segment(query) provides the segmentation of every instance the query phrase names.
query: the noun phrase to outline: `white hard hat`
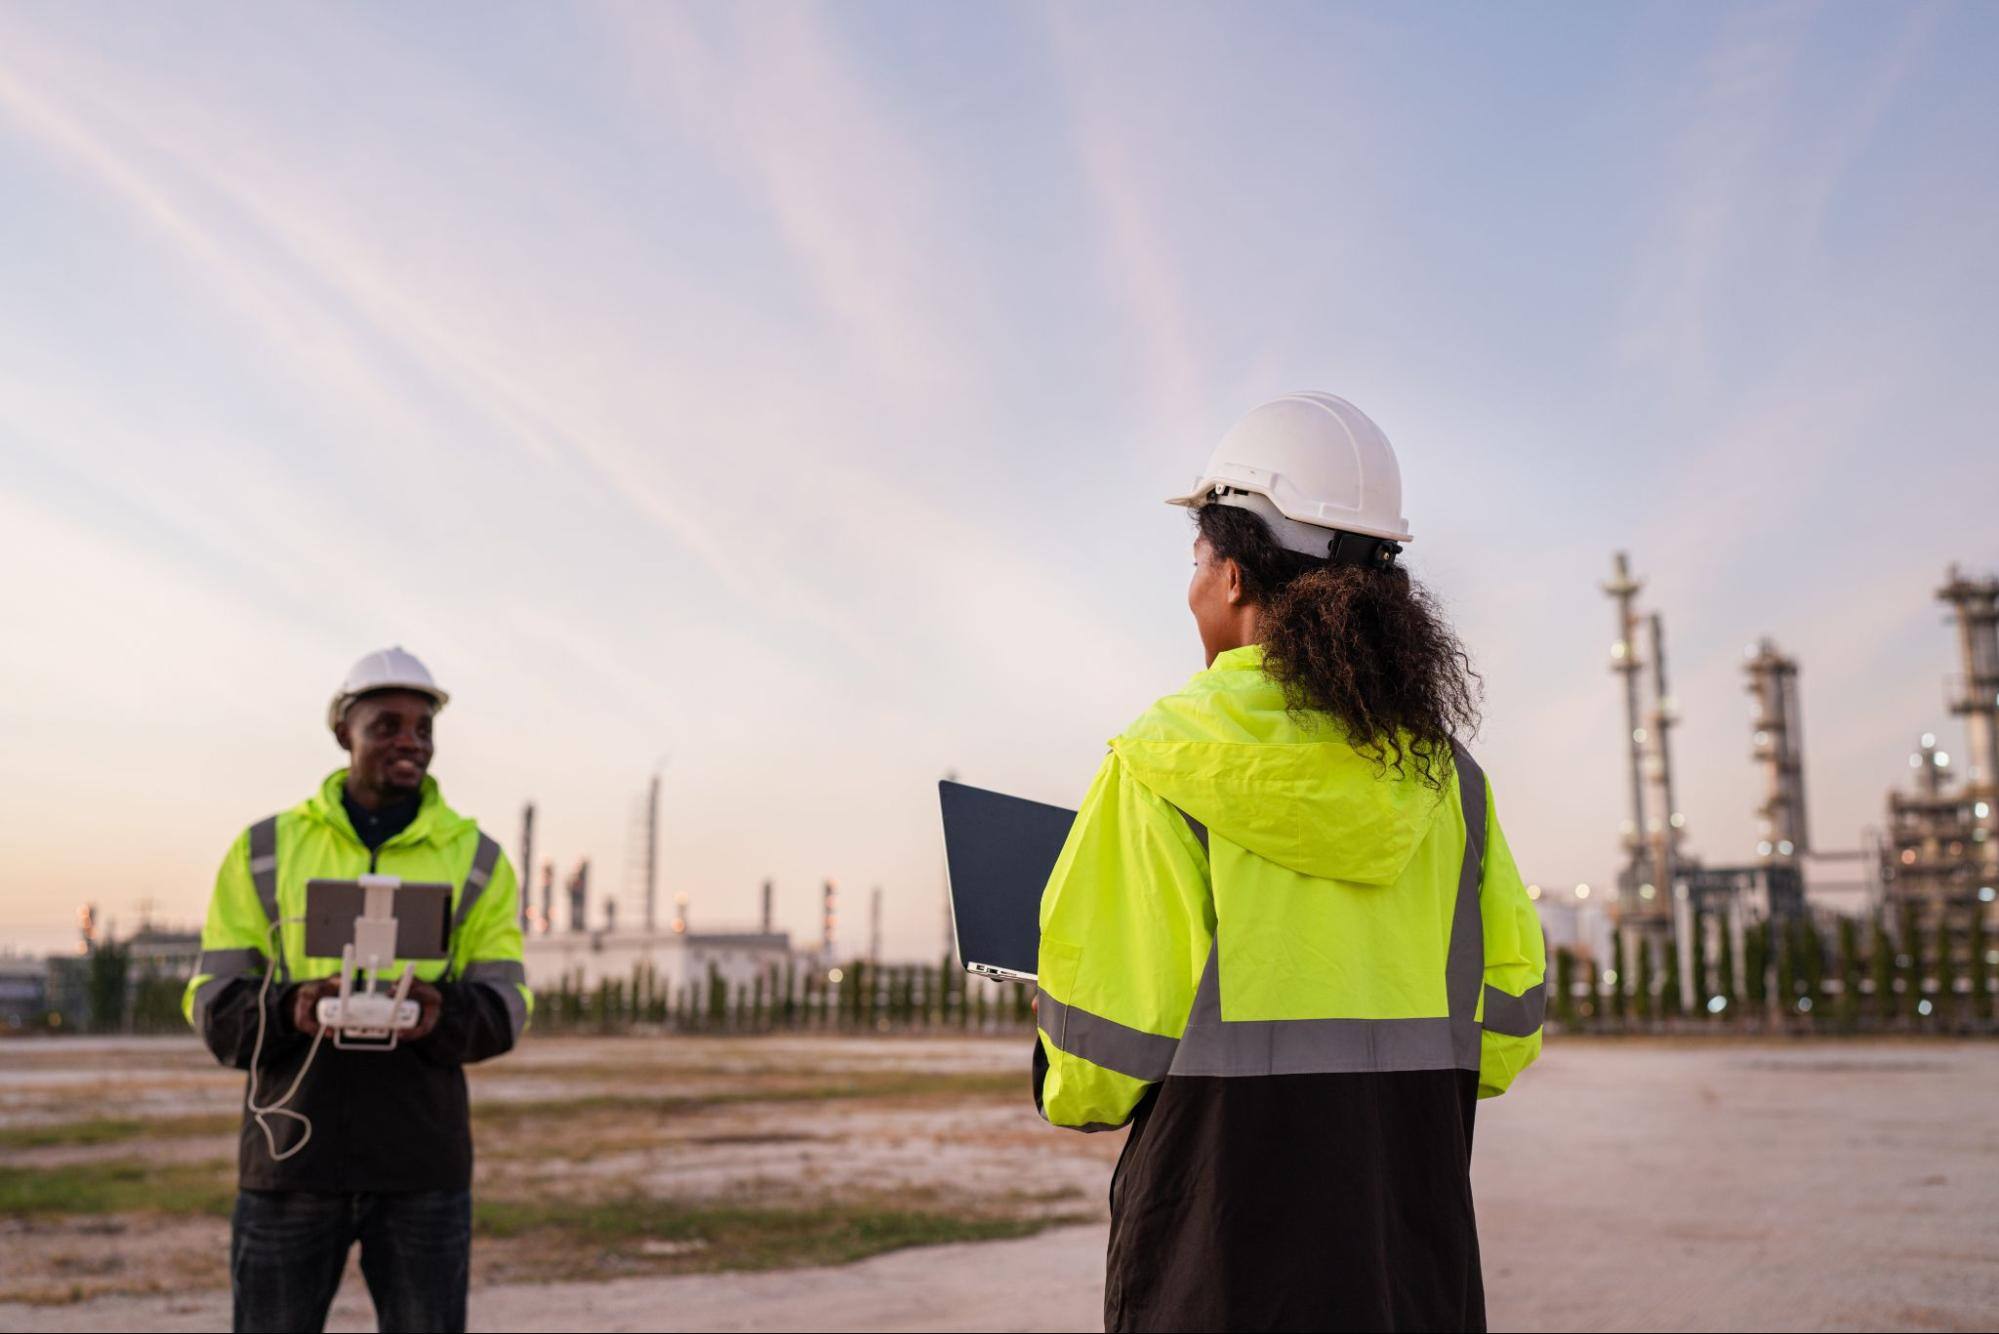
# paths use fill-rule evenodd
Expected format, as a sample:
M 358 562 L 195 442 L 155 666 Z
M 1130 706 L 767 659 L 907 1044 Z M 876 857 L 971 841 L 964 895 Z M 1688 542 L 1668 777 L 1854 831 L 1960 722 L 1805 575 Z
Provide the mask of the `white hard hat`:
M 398 645 L 366 655 L 354 664 L 329 705 L 328 726 L 336 730 L 351 702 L 365 694 L 386 689 L 406 689 L 431 696 L 440 711 L 448 702 L 449 695 L 437 686 L 428 670 L 420 660 Z
M 1412 539 L 1403 515 L 1399 469 L 1392 448 L 1380 428 L 1354 405 L 1332 394 L 1309 391 L 1290 394 L 1258 406 L 1238 422 L 1221 441 L 1192 491 L 1167 503 L 1194 508 L 1217 502 L 1249 509 L 1263 517 L 1281 546 L 1322 560 L 1332 554 L 1344 560 L 1351 545 L 1338 542 L 1341 533 L 1376 539 L 1355 555 L 1385 564 L 1399 549 L 1383 545 L 1407 543 Z

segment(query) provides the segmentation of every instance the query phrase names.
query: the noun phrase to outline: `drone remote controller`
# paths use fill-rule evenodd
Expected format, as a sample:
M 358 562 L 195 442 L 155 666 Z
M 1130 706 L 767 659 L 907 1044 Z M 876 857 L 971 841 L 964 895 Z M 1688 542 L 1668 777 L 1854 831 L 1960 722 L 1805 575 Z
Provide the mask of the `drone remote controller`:
M 394 960 L 397 928 L 392 897 L 401 880 L 393 877 L 368 875 L 358 878 L 364 891 L 364 911 L 355 920 L 353 941 L 343 948 L 339 995 L 319 1000 L 316 1017 L 337 1048 L 393 1049 L 404 1031 L 415 1028 L 422 1012 L 417 1002 L 407 999 L 414 977 L 413 965 L 406 964 L 391 990 L 376 989 L 384 965 Z M 353 985 L 358 970 L 364 982 L 359 989 Z
M 321 1027 L 336 1032 L 339 1036 L 369 1040 L 387 1039 L 397 1031 L 415 1028 L 421 1013 L 418 1002 L 385 994 L 350 994 L 345 1000 L 338 997 L 324 997 L 317 1002 L 317 1018 Z

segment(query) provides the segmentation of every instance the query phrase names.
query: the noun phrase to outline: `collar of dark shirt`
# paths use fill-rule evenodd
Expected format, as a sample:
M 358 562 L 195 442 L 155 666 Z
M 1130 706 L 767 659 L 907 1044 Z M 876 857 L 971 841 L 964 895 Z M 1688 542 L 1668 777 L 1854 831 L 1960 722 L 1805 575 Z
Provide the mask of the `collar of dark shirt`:
M 421 793 L 415 794 L 403 800 L 386 805 L 379 810 L 371 811 L 357 804 L 350 793 L 343 787 L 341 794 L 342 803 L 357 836 L 370 851 L 374 851 L 408 827 L 414 820 L 421 806 Z

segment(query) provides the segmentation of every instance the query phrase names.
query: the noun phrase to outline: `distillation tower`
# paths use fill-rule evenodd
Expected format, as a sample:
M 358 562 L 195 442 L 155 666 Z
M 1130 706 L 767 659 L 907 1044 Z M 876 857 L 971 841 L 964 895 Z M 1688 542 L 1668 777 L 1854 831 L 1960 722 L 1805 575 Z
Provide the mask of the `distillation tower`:
M 1915 776 L 1911 790 L 1889 793 L 1888 826 L 1882 848 L 1882 876 L 1898 922 L 1908 911 L 1920 929 L 1944 916 L 1961 928 L 1975 911 L 1985 913 L 1990 924 L 1999 912 L 1994 888 L 1999 886 L 1999 785 L 1994 766 L 1999 763 L 1999 579 L 1967 578 L 1953 565 L 1937 597 L 1952 609 L 1958 633 L 1959 671 L 1947 677 L 1946 696 L 1951 712 L 1964 719 L 1966 750 L 1958 757 L 1939 747 L 1937 736 L 1925 733 L 1910 761 Z
M 1808 846 L 1802 755 L 1802 732 L 1798 699 L 1796 661 L 1780 652 L 1768 638 L 1751 648 L 1744 666 L 1753 703 L 1752 724 L 1754 729 L 1752 757 L 1765 774 L 1765 798 L 1757 810 L 1761 820 L 1758 854 L 1768 862 L 1794 865 Z
M 1999 875 L 1999 578 L 1970 579 L 1952 565 L 1937 597 L 1952 608 L 1959 633 L 1960 670 L 1946 688 L 1951 712 L 1964 719 L 1967 745 L 1966 796 L 1973 804 L 1973 861 L 1987 886 Z
M 1744 669 L 1752 702 L 1753 758 L 1765 774 L 1765 796 L 1757 809 L 1760 823 L 1757 850 L 1763 868 L 1769 915 L 1778 918 L 1804 911 L 1803 859 L 1810 846 L 1804 778 L 1803 738 L 1797 662 L 1766 638 L 1748 649 Z
M 1662 622 L 1658 616 L 1640 617 L 1635 604 L 1643 583 L 1632 575 L 1626 553 L 1615 555 L 1612 579 L 1602 586 L 1616 605 L 1617 638 L 1611 647 L 1611 670 L 1623 679 L 1630 806 L 1624 837 L 1626 865 L 1620 873 L 1614 919 L 1620 927 L 1636 927 L 1650 936 L 1666 936 L 1671 930 L 1671 901 L 1666 887 L 1672 885 L 1680 830 L 1683 822 L 1674 808 L 1669 733 L 1675 719 L 1666 687 Z M 1650 709 L 1645 708 L 1646 662 L 1640 651 L 1640 631 L 1650 632 L 1652 657 Z

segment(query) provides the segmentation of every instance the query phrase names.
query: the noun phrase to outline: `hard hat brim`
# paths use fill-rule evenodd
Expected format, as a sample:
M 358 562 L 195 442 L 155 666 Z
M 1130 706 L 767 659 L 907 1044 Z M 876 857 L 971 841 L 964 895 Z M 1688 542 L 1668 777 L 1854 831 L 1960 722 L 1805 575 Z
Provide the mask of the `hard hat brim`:
M 1163 503 L 1178 507 L 1198 509 L 1209 503 L 1216 487 L 1227 487 L 1261 496 L 1287 519 L 1331 532 L 1348 532 L 1363 536 L 1383 539 L 1406 545 L 1414 539 L 1405 529 L 1350 523 L 1328 524 L 1318 515 L 1300 515 L 1288 513 L 1279 499 L 1263 486 L 1244 484 L 1243 480 L 1224 476 L 1203 477 L 1193 491 L 1181 496 L 1167 498 Z
M 434 712 L 441 712 L 449 701 L 449 694 L 429 683 L 391 681 L 371 685 L 365 690 L 337 693 L 330 702 L 327 718 L 329 730 L 335 732 L 351 705 L 365 696 L 390 690 L 404 690 L 424 695 L 434 700 Z

